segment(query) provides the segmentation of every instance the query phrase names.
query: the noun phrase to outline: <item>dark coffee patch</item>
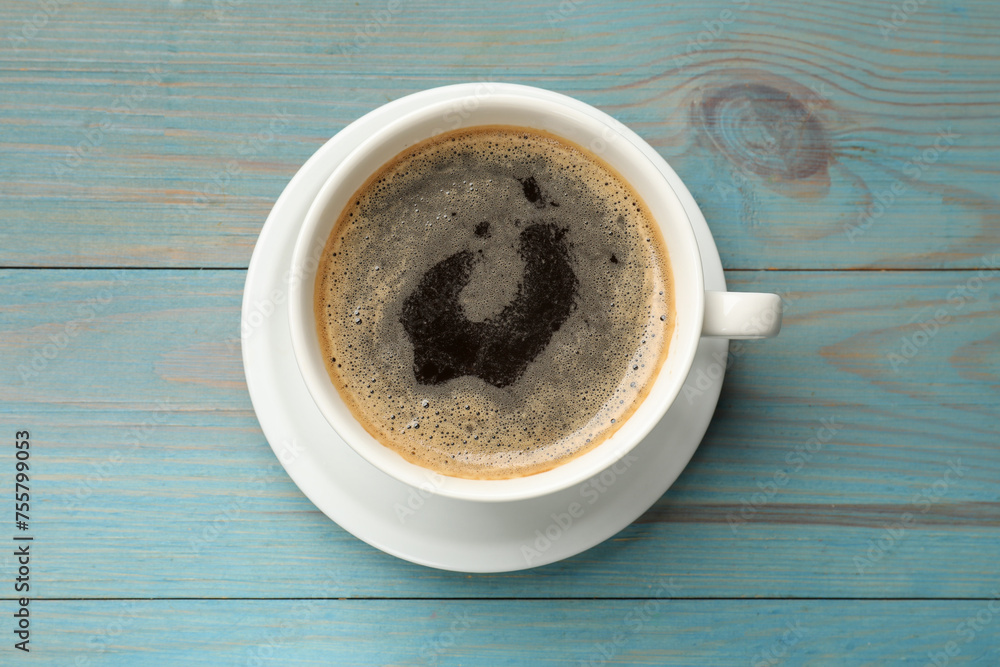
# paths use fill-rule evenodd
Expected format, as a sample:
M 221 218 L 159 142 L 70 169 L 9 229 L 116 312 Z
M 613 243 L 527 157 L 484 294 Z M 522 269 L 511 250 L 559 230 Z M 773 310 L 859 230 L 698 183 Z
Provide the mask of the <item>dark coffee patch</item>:
M 530 176 L 524 179 L 518 179 L 522 186 L 524 196 L 527 201 L 535 205 L 535 207 L 540 209 L 546 207 L 546 200 L 542 193 L 541 189 L 534 176 Z
M 466 375 L 475 376 L 496 387 L 506 387 L 519 379 L 527 367 L 549 343 L 553 334 L 566 320 L 574 306 L 578 282 L 569 261 L 568 250 L 563 239 L 566 233 L 553 225 L 535 224 L 521 231 L 519 252 L 526 265 L 516 298 L 496 317 L 482 322 L 472 322 L 463 312 L 458 296 L 470 280 L 475 256 L 467 250 L 452 255 L 427 271 L 414 292 L 405 300 L 400 320 L 414 348 L 413 373 L 420 384 L 438 384 Z
M 487 221 L 482 221 L 476 225 L 474 232 L 476 236 L 481 237 L 488 237 L 489 235 L 490 223 Z

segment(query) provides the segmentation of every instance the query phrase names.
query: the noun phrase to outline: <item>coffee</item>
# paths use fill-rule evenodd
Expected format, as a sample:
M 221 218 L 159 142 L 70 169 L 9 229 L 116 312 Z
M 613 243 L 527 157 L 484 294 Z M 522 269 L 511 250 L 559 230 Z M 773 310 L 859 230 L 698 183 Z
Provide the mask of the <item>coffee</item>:
M 674 323 L 669 261 L 658 230 L 638 196 L 611 167 L 584 149 L 543 131 L 509 126 L 481 126 L 443 134 L 403 151 L 371 177 L 341 213 L 327 242 L 318 270 L 314 304 L 317 330 L 331 380 L 355 417 L 375 439 L 417 465 L 448 475 L 477 479 L 505 479 L 543 472 L 586 452 L 613 434 L 644 399 L 666 354 Z

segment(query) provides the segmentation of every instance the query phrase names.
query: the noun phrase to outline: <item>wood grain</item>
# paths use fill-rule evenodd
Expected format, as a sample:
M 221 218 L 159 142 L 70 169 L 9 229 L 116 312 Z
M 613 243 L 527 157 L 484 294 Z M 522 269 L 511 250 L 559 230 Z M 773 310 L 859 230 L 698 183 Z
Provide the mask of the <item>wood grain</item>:
M 285 475 L 261 435 L 246 394 L 236 333 L 244 271 L 7 270 L 0 273 L 8 304 L 0 318 L 0 424 L 8 430 L 29 428 L 34 434 L 40 498 L 38 597 L 286 597 L 290 596 L 535 597 L 640 597 L 651 581 L 672 576 L 683 597 L 982 597 L 1000 582 L 1000 508 L 996 488 L 1000 465 L 996 426 L 1000 410 L 1000 368 L 990 346 L 1000 332 L 1000 271 L 975 284 L 973 272 L 728 272 L 732 289 L 779 291 L 786 300 L 785 326 L 779 339 L 732 345 L 730 370 L 713 424 L 689 467 L 669 492 L 641 519 L 608 542 L 579 556 L 538 571 L 474 578 L 412 566 L 362 544 L 320 514 Z M 942 307 L 949 319 L 897 370 L 890 359 Z M 965 285 L 967 298 L 949 301 L 949 294 Z
M 532 601 L 268 600 L 50 601 L 34 603 L 36 638 L 32 643 L 31 663 L 61 665 L 277 665 L 567 665 L 732 665 L 931 664 L 932 656 L 949 664 L 991 665 L 1000 659 L 1000 600 L 937 601 L 742 601 L 678 600 L 663 594 L 639 600 L 540 600 Z M 0 625 L 10 634 L 10 617 Z
M 0 6 L 0 68 L 2 140 L 0 266 L 246 267 L 257 234 L 276 196 L 307 157 L 345 124 L 385 102 L 428 87 L 470 80 L 492 79 L 538 85 L 577 97 L 615 115 L 654 145 L 688 184 L 712 225 L 727 268 L 972 268 L 984 249 L 1000 247 L 1000 207 L 995 194 L 1000 106 L 1000 43 L 994 38 L 1000 7 L 989 0 L 967 0 L 958 4 L 918 3 L 918 10 L 893 18 L 894 3 L 721 0 L 689 6 L 653 2 L 437 3 L 410 0 L 389 4 L 202 0 L 170 3 L 56 2 L 48 15 L 32 3 Z
M 677 5 L 650 0 L 514 2 L 178 0 L 155 2 L 41 0 L 0 4 L 0 427 L 32 432 L 32 653 L 0 646 L 0 661 L 61 665 L 495 664 L 980 664 L 1000 664 L 1000 418 L 1000 204 L 996 192 L 1000 146 L 1000 4 L 987 0 L 940 3 L 721 0 Z M 633 128 L 663 155 L 688 185 L 710 222 L 732 289 L 778 291 L 785 297 L 785 329 L 776 341 L 731 344 L 726 383 L 712 426 L 686 472 L 648 512 L 612 539 L 565 562 L 519 573 L 474 577 L 413 566 L 361 543 L 319 513 L 288 478 L 264 440 L 247 395 L 240 359 L 240 300 L 251 250 L 273 202 L 303 162 L 334 133 L 380 104 L 429 87 L 475 80 L 523 82 L 568 94 L 603 109 Z M 12 589 L 4 585 L 0 633 L 13 638 Z M 12 582 L 16 565 L 9 549 L 0 555 L 0 580 Z

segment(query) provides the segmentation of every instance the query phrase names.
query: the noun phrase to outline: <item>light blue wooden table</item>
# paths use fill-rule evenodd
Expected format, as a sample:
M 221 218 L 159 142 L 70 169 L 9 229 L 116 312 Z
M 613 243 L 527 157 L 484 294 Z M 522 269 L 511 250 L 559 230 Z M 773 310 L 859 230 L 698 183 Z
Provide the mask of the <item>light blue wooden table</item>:
M 889 3 L 728 0 L 682 4 L 577 0 L 542 2 L 343 2 L 6 0 L 0 4 L 0 431 L 0 545 L 0 665 L 586 664 L 707 665 L 1000 665 L 1000 130 L 1000 6 L 990 0 L 906 0 Z M 275 199 L 303 161 L 347 123 L 389 100 L 429 87 L 479 79 L 528 83 L 572 95 L 611 113 L 652 143 L 688 184 L 713 229 L 732 289 L 782 292 L 788 309 L 780 339 L 737 348 L 710 432 L 680 480 L 638 521 L 590 552 L 540 569 L 489 577 L 430 570 L 383 554 L 349 535 L 317 511 L 279 467 L 252 412 L 236 344 L 242 288 L 253 243 Z M 16 649 L 18 558 L 14 536 L 30 534 L 30 654 Z M 30 431 L 30 530 L 15 528 L 16 432 Z

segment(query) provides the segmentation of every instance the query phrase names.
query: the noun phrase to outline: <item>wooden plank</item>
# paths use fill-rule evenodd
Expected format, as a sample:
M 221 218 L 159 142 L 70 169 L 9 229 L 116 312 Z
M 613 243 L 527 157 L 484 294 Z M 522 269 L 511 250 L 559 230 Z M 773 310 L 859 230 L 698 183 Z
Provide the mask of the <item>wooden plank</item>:
M 390 7 L 300 0 L 276 5 L 258 0 L 135 5 L 103 0 L 84 3 L 8 3 L 0 8 L 5 47 L 0 53 L 2 147 L 7 157 L 0 165 L 0 266 L 70 266 L 245 267 L 268 209 L 294 172 L 319 145 L 349 122 L 388 100 L 432 86 L 490 78 L 537 85 L 568 93 L 608 111 L 650 140 L 686 181 L 711 222 L 726 266 L 733 268 L 973 267 L 984 249 L 1000 247 L 999 208 L 995 197 L 1000 44 L 995 38 L 1000 9 L 992 0 L 969 0 L 956 5 L 920 2 L 912 13 L 886 4 L 724 0 L 681 6 L 656 2 L 476 3 L 401 2 Z
M 545 600 L 529 601 L 287 600 L 31 601 L 30 663 L 35 664 L 100 666 L 146 664 L 231 665 L 565 665 L 763 665 L 996 664 L 1000 659 L 1000 600 L 934 601 L 866 601 L 670 600 L 668 591 L 654 587 L 645 600 Z M 13 618 L 4 613 L 5 636 L 12 637 Z M 0 649 L 6 655 L 18 652 L 8 645 Z
M 638 522 L 598 548 L 539 571 L 472 577 L 413 566 L 367 547 L 321 515 L 284 474 L 262 436 L 247 397 L 236 338 L 244 271 L 237 271 L 0 270 L 6 305 L 0 315 L 0 432 L 30 429 L 35 443 L 37 597 L 274 597 L 319 596 L 508 597 L 614 597 L 642 595 L 652 581 L 672 576 L 682 597 L 982 597 L 1000 581 L 1000 504 L 997 500 L 1000 369 L 995 351 L 1000 322 L 1000 273 L 952 272 L 729 272 L 732 289 L 782 291 L 787 303 L 784 329 L 777 340 L 735 345 L 718 413 L 694 460 L 672 489 Z M 903 353 L 904 339 L 917 341 L 917 351 L 894 371 L 890 355 Z M 948 317 L 931 337 L 917 335 L 940 307 Z M 4 578 L 13 572 L 13 559 L 2 559 Z

